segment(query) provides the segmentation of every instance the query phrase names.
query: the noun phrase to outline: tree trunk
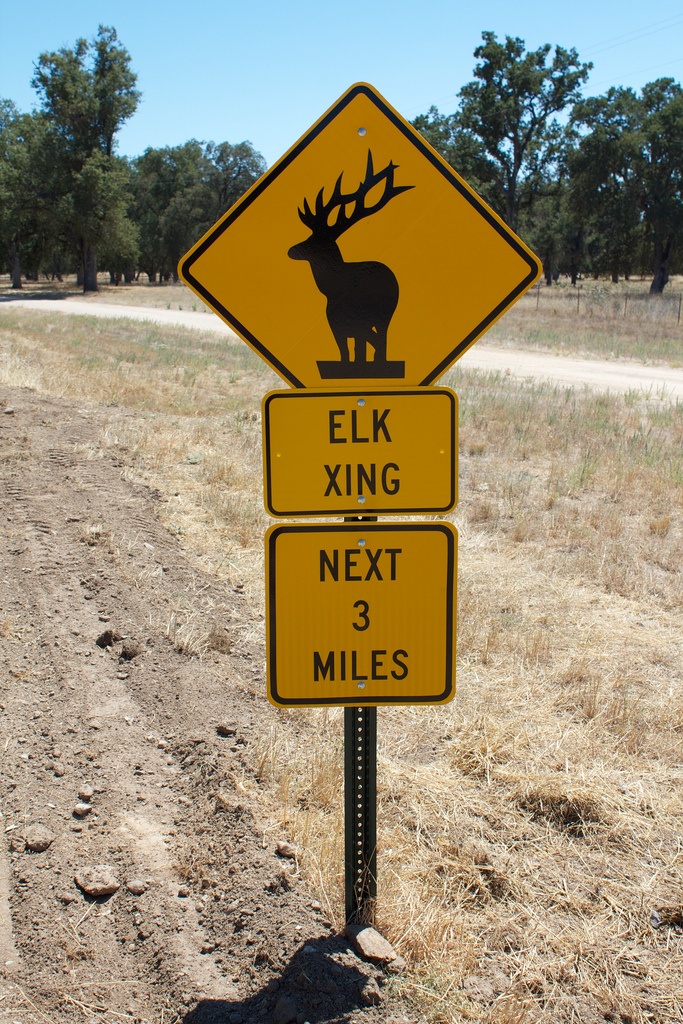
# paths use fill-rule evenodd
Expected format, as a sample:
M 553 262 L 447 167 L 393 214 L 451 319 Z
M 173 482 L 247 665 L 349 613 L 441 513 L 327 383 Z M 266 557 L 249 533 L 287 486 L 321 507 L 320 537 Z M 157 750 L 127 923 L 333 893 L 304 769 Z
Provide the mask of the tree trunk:
M 129 269 L 124 272 L 124 280 L 126 284 L 130 284 L 134 282 L 136 278 L 134 270 Z
M 618 284 L 619 280 L 619 276 L 618 271 L 613 270 L 611 274 L 611 282 L 617 284 Z
M 650 294 L 662 294 L 663 290 L 669 279 L 669 260 L 671 253 L 671 240 L 667 241 L 665 246 L 660 239 L 655 237 L 654 249 L 653 272 L 653 279 L 650 289 Z
M 83 288 L 83 292 L 98 292 L 96 249 L 84 242 L 83 249 L 83 253 L 84 257 L 83 262 L 84 269 Z
M 9 246 L 9 258 L 12 280 L 12 289 L 22 289 L 21 272 L 21 265 L 15 242 L 11 242 Z
M 157 278 L 156 272 L 152 271 L 147 271 L 147 272 L 149 283 L 155 283 L 156 281 L 156 276 Z
M 84 279 L 83 264 L 79 263 L 77 270 L 77 280 L 76 282 L 77 286 L 82 287 L 84 283 Z

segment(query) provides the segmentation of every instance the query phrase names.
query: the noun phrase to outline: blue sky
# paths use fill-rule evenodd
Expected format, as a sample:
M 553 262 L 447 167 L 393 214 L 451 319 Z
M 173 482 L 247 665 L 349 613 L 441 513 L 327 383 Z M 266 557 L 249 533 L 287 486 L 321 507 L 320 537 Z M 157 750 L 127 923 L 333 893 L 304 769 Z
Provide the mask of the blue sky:
M 640 86 L 660 76 L 683 80 L 683 11 L 674 5 L 655 8 L 630 0 L 607 4 L 583 0 L 555 4 L 546 0 L 486 0 L 464 3 L 459 0 L 346 0 L 342 4 L 318 0 L 212 0 L 102 3 L 97 0 L 33 1 L 27 5 L 4 0 L 0 4 L 0 96 L 11 99 L 23 110 L 31 110 L 37 99 L 29 84 L 38 53 L 72 45 L 79 36 L 93 37 L 100 22 L 115 27 L 121 42 L 130 52 L 143 96 L 138 111 L 119 134 L 119 153 L 135 157 L 148 146 L 176 145 L 190 138 L 237 143 L 248 138 L 271 165 L 349 85 L 357 81 L 371 82 L 408 120 L 435 104 L 445 113 L 453 112 L 459 88 L 472 78 L 473 54 L 484 30 L 521 37 L 531 50 L 547 42 L 577 49 L 581 59 L 595 63 L 585 93 L 601 94 L 611 85 Z

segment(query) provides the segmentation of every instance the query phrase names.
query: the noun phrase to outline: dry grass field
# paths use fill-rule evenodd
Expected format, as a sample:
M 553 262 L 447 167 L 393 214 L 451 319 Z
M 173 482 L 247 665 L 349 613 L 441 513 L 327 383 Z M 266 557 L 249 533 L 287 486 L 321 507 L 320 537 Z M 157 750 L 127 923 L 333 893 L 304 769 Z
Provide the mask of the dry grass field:
M 474 1020 L 497 1024 L 532 1022 L 671 1022 L 683 1019 L 683 406 L 655 396 L 600 394 L 454 368 L 442 381 L 457 390 L 460 402 L 460 505 L 450 517 L 459 529 L 457 696 L 445 708 L 379 710 L 378 926 L 409 962 L 408 973 L 392 981 L 426 1021 L 443 1024 Z M 268 522 L 261 499 L 260 399 L 281 381 L 245 346 L 194 331 L 17 310 L 0 317 L 0 382 L 108 407 L 107 423 L 93 457 L 115 452 L 124 473 L 159 491 L 161 518 L 203 569 L 242 584 L 252 607 L 251 638 L 263 631 L 263 534 Z M 342 728 L 340 711 L 281 711 L 257 750 L 257 780 L 276 798 L 289 835 L 304 849 L 303 867 L 317 896 L 339 923 L 343 914 Z M 624 317 L 625 287 L 586 284 L 579 302 L 569 285 L 531 293 L 492 332 L 494 342 L 682 362 L 683 334 L 677 322 L 679 285 L 662 304 L 645 302 L 645 285 L 632 284 Z M 201 658 L 205 641 L 200 615 L 189 592 L 178 606 L 175 627 L 186 650 Z M 185 289 L 137 287 L 132 301 L 142 305 L 141 291 L 191 309 L 193 299 Z

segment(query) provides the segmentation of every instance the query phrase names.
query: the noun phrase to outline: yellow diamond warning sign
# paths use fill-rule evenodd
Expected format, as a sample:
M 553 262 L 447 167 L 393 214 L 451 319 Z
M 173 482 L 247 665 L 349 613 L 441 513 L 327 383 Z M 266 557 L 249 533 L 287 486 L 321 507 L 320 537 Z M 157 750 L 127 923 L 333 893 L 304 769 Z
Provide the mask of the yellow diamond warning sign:
M 539 260 L 464 181 L 370 85 L 360 84 L 351 87 L 185 256 L 179 267 L 181 278 L 291 385 L 305 388 L 379 385 L 428 385 L 437 379 L 541 274 Z
M 451 523 L 359 523 L 338 525 L 284 525 L 271 527 L 266 536 L 268 689 L 271 702 L 278 706 L 381 705 L 444 703 L 453 698 L 455 678 L 455 621 L 457 534 Z

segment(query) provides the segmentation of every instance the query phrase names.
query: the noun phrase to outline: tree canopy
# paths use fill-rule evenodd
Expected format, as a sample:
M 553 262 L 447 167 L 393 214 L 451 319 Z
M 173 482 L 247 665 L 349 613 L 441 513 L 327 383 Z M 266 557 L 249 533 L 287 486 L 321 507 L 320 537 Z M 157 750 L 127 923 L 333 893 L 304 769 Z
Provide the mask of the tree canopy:
M 661 78 L 638 91 L 615 86 L 599 97 L 581 95 L 591 66 L 581 61 L 576 49 L 547 44 L 529 51 L 521 38 L 485 31 L 474 53 L 473 78 L 459 89 L 457 108 L 446 115 L 433 106 L 412 123 L 426 139 L 542 257 L 548 285 L 560 271 L 576 282 L 581 274 L 619 276 L 650 272 L 654 295 L 662 291 L 672 273 L 683 268 L 683 89 L 672 78 Z M 180 145 L 148 149 L 134 160 L 117 155 L 117 134 L 141 101 L 131 57 L 111 27 L 100 26 L 95 37 L 38 57 L 32 82 L 40 104 L 32 114 L 21 113 L 10 100 L 0 100 L 0 258 L 12 275 L 13 287 L 21 287 L 22 276 L 77 270 L 85 290 L 97 289 L 97 270 L 108 270 L 113 281 L 146 273 L 151 281 L 174 279 L 179 258 L 266 171 L 265 161 L 249 142 L 204 142 L 192 139 Z
M 639 95 L 631 89 L 613 87 L 603 96 L 584 98 L 581 91 L 592 65 L 581 62 L 575 49 L 546 45 L 528 52 L 522 39 L 508 36 L 500 43 L 493 32 L 484 32 L 475 56 L 474 80 L 460 88 L 458 109 L 447 115 L 433 107 L 412 122 L 425 138 L 542 257 L 548 284 L 558 270 L 568 273 L 575 283 L 580 273 L 607 274 L 615 281 L 621 276 L 651 270 L 653 294 L 661 292 L 673 267 L 682 265 L 679 250 L 683 227 L 683 92 L 672 79 L 660 79 L 645 86 Z

